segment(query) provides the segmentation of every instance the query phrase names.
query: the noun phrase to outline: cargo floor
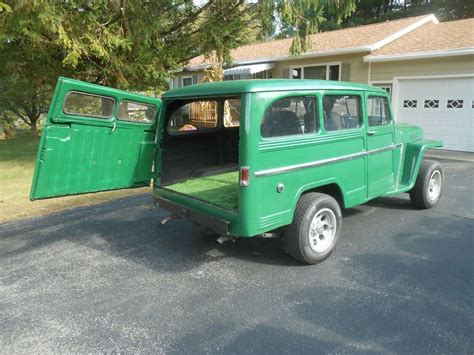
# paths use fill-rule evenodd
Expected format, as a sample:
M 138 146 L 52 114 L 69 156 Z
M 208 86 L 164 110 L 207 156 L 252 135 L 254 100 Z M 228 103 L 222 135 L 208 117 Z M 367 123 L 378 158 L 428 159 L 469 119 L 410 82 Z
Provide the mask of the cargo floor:
M 189 195 L 194 197 L 228 209 L 236 209 L 238 205 L 238 172 L 231 172 L 222 174 L 190 179 L 186 181 L 166 186 L 166 188 L 183 194 Z

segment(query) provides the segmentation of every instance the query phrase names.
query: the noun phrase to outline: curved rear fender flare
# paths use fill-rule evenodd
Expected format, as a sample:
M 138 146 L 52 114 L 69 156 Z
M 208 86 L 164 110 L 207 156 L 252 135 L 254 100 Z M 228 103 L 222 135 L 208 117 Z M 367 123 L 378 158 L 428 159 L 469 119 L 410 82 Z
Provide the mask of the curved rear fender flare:
M 419 141 L 408 143 L 405 151 L 405 156 L 403 168 L 402 181 L 403 182 L 408 185 L 407 188 L 410 189 L 414 186 L 418 174 L 425 154 L 426 149 L 437 147 L 442 147 L 442 141 L 430 141 L 423 140 Z
M 296 208 L 297 203 L 303 194 L 313 191 L 319 188 L 323 188 L 330 185 L 336 186 L 339 191 L 340 200 L 341 207 L 345 206 L 345 196 L 339 182 L 336 178 L 332 178 L 324 180 L 306 184 L 300 187 L 297 192 L 292 202 L 292 207 L 291 205 L 293 215 Z M 332 196 L 339 200 L 338 196 Z

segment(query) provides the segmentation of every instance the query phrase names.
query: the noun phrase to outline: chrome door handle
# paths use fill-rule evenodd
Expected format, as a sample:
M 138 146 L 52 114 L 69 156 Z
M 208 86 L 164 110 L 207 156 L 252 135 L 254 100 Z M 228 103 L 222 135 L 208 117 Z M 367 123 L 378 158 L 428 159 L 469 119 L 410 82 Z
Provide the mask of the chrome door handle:
M 367 135 L 372 136 L 374 136 L 376 133 L 376 131 L 367 131 Z
M 116 127 L 116 122 L 114 122 L 112 129 L 110 132 L 111 133 L 115 131 Z

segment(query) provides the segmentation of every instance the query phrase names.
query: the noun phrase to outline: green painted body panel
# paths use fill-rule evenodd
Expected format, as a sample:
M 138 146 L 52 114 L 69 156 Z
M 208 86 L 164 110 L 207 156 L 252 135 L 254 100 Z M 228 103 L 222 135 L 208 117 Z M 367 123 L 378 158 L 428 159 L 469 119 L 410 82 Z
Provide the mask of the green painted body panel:
M 383 126 L 368 127 L 366 100 L 369 95 L 388 97 L 386 91 L 365 85 L 312 80 L 247 80 L 195 85 L 169 91 L 163 95 L 162 107 L 157 122 L 145 127 L 136 124 L 120 126 L 114 117 L 109 120 L 87 119 L 68 116 L 62 113 L 62 103 L 68 90 L 86 90 L 93 93 L 112 96 L 117 100 L 125 98 L 161 105 L 159 100 L 61 78 L 55 94 L 41 142 L 32 190 L 32 198 L 37 198 L 134 186 L 147 184 L 150 178 L 154 147 L 162 147 L 167 104 L 172 101 L 191 98 L 239 95 L 242 99 L 239 145 L 239 166 L 248 166 L 250 170 L 249 186 L 237 188 L 238 209 L 229 209 L 162 187 L 160 178 L 162 170 L 162 151 L 158 148 L 154 157 L 154 196 L 163 198 L 212 217 L 228 221 L 228 233 L 235 236 L 250 237 L 290 224 L 298 201 L 303 193 L 323 188 L 338 192 L 342 205 L 347 208 L 363 203 L 379 196 L 408 191 L 414 185 L 425 149 L 442 146 L 442 142 L 423 140 L 421 129 L 414 126 L 392 123 Z M 322 99 L 326 93 L 359 96 L 361 100 L 362 125 L 357 128 L 325 132 L 322 115 L 318 114 L 319 128 L 317 133 L 273 138 L 261 138 L 260 125 L 265 111 L 272 102 L 289 96 L 311 96 L 316 98 L 319 113 L 323 112 Z M 284 191 L 277 191 L 279 183 L 284 185 Z M 115 121 L 118 130 L 110 132 Z M 92 145 L 94 153 L 87 151 Z
M 134 187 L 149 185 L 151 179 L 155 144 L 156 119 L 153 123 L 142 123 L 117 120 L 118 104 L 123 100 L 155 105 L 158 113 L 162 100 L 65 78 L 59 78 L 40 142 L 30 196 L 32 200 L 36 199 L 91 192 Z M 113 115 L 107 119 L 95 117 L 68 115 L 63 112 L 63 105 L 66 95 L 73 91 L 113 98 L 116 104 Z

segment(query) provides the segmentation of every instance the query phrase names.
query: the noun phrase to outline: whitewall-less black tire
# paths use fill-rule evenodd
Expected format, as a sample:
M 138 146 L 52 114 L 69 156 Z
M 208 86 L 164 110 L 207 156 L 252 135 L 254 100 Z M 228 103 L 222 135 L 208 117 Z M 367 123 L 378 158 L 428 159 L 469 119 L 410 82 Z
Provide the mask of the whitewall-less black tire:
M 301 262 L 309 264 L 314 264 L 322 261 L 332 254 L 335 248 L 341 232 L 341 224 L 342 218 L 340 206 L 334 198 L 328 195 L 320 193 L 307 193 L 302 196 L 298 202 L 292 224 L 285 228 L 284 233 L 285 242 L 290 255 Z
M 439 200 L 443 192 L 444 176 L 443 170 L 441 164 L 436 161 L 428 160 L 423 161 L 414 186 L 410 193 L 410 198 L 413 205 L 418 208 L 423 209 L 427 209 L 433 207 Z

